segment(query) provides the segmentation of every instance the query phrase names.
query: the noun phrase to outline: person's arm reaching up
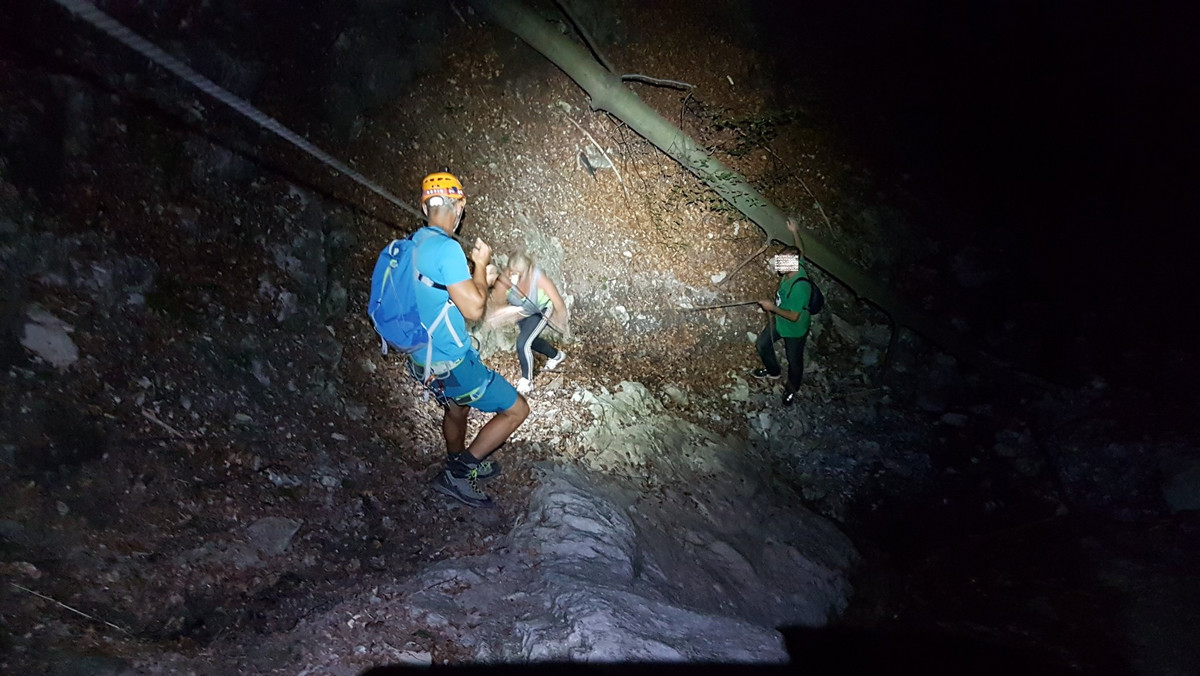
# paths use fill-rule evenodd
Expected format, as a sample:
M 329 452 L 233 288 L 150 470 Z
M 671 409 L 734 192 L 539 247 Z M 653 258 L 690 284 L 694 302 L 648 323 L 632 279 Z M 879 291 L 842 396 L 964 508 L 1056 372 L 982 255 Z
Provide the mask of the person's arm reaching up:
M 478 321 L 483 317 L 487 304 L 491 272 L 489 268 L 491 256 L 491 248 L 482 240 L 477 238 L 471 253 L 471 258 L 474 263 L 474 270 L 471 278 L 447 287 L 451 299 L 467 321 Z

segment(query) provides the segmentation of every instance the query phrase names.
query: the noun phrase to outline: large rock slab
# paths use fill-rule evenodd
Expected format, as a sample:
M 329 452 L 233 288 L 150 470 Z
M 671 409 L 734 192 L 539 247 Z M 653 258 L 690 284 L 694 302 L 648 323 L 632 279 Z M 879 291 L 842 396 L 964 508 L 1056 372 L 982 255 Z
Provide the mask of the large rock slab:
M 784 662 L 787 658 L 781 635 L 772 628 L 733 616 L 690 607 L 675 600 L 661 574 L 646 572 L 659 567 L 645 557 L 638 528 L 622 506 L 629 498 L 597 483 L 591 475 L 573 468 L 550 467 L 532 498 L 528 518 L 515 529 L 505 554 L 445 563 L 425 573 L 406 586 L 405 601 L 414 622 L 444 628 L 475 624 L 469 619 L 483 610 L 496 620 L 483 620 L 458 638 L 483 662 L 538 661 L 629 661 Z

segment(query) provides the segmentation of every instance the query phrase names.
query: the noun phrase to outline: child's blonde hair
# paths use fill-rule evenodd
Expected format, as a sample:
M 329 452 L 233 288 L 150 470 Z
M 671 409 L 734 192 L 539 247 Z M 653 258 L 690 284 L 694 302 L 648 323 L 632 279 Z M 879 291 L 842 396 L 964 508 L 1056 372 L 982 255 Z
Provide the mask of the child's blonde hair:
M 523 275 L 533 268 L 533 262 L 530 256 L 524 252 L 518 252 L 511 257 L 508 264 L 510 270 L 519 274 Z

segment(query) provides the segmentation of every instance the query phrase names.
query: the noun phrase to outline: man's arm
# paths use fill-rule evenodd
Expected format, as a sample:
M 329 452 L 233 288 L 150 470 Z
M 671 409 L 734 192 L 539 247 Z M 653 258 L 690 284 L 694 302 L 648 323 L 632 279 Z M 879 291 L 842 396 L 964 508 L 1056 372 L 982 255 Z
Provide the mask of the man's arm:
M 510 286 L 504 278 L 503 273 L 498 273 L 496 278 L 489 287 L 489 299 L 488 304 L 489 308 L 493 308 L 498 304 L 505 304 L 505 298 L 507 290 Z M 495 314 L 494 308 L 490 313 Z
M 801 315 L 799 312 L 795 312 L 781 308 L 770 301 L 766 300 L 761 300 L 757 302 L 763 310 L 769 313 L 775 314 L 793 322 L 799 321 Z
M 475 264 L 472 277 L 447 287 L 451 300 L 467 321 L 479 321 L 484 315 L 487 304 L 489 288 L 494 269 L 490 269 L 491 249 L 485 242 L 477 238 L 470 257 Z
M 482 318 L 487 305 L 486 282 L 481 285 L 478 278 L 482 275 L 478 272 L 471 278 L 447 287 L 450 299 L 468 321 L 477 321 Z
M 787 229 L 792 233 L 795 247 L 798 251 L 801 258 L 804 258 L 804 250 L 801 238 L 798 230 L 798 226 L 795 220 L 791 218 L 787 218 L 786 225 Z

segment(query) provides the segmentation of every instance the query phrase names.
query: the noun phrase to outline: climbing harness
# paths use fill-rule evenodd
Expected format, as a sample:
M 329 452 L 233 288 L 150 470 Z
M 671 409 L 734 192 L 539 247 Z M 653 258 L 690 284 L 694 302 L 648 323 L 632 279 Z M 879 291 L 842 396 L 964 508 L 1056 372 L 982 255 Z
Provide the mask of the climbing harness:
M 81 0 L 53 0 L 55 3 L 204 92 L 224 103 L 251 120 L 397 206 L 423 220 L 424 215 L 377 184 L 314 145 L 264 113 L 135 33 L 93 5 Z

